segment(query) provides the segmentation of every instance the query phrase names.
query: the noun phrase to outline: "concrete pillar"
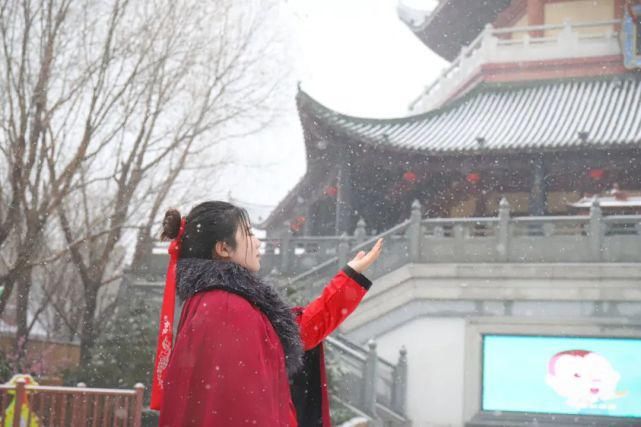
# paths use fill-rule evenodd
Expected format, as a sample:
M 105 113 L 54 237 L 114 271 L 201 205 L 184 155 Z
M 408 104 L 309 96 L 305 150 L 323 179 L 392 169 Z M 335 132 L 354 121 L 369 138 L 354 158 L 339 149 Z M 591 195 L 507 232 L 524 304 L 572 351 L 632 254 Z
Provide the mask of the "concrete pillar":
M 544 216 L 547 212 L 547 192 L 545 180 L 545 165 L 542 156 L 536 156 L 533 163 L 532 175 L 533 177 L 532 184 L 530 191 L 528 207 L 529 213 L 532 216 Z
M 422 239 L 421 224 L 422 214 L 420 201 L 416 200 L 412 203 L 410 219 L 410 223 L 406 232 L 406 237 L 408 241 L 409 249 L 409 256 L 410 262 L 420 262 L 421 243 Z
M 465 247 L 465 241 L 468 236 L 468 231 L 463 224 L 459 223 L 454 225 L 452 230 L 455 244 L 455 256 L 458 257 L 463 258 L 466 252 Z
M 593 200 L 590 210 L 589 228 L 590 250 L 593 261 L 600 261 L 602 258 L 603 224 L 602 219 L 602 211 L 596 196 Z
M 366 228 L 366 224 L 363 218 L 360 218 L 357 223 L 356 229 L 355 230 L 354 235 L 356 242 L 357 245 L 364 243 L 367 238 Z
M 510 226 L 510 205 L 504 196 L 500 201 L 499 206 L 498 226 L 497 235 L 497 252 L 499 261 L 507 261 L 508 259 Z
M 399 359 L 394 371 L 392 403 L 392 408 L 401 415 L 406 415 L 407 384 L 408 376 L 407 353 L 405 346 L 403 346 L 399 352 Z
M 378 357 L 377 354 L 377 344 L 372 338 L 368 343 L 368 353 L 366 362 L 365 362 L 363 375 L 362 408 L 366 413 L 376 419 L 376 385 Z

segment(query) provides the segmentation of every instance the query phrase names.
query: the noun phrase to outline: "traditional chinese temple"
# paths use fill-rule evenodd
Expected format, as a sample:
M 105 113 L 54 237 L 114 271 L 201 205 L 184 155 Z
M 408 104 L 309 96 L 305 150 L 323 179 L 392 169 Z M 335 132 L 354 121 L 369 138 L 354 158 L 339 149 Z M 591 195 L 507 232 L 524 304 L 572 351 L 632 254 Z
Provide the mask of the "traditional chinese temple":
M 426 46 L 452 63 L 441 76 L 411 103 L 409 116 L 391 119 L 372 119 L 345 115 L 318 102 L 309 94 L 299 89 L 297 103 L 304 134 L 307 157 L 307 172 L 262 225 L 273 236 L 287 221 L 296 235 L 337 235 L 353 232 L 359 219 L 363 217 L 369 233 L 388 229 L 409 216 L 412 200 L 420 200 L 426 217 L 481 217 L 497 215 L 499 198 L 506 197 L 515 216 L 568 214 L 571 205 L 585 196 L 600 194 L 616 183 L 633 195 L 641 190 L 641 103 L 639 20 L 629 14 L 639 7 L 617 0 L 589 0 L 559 1 L 529 0 L 468 2 L 443 0 L 429 17 L 399 5 L 399 15 Z

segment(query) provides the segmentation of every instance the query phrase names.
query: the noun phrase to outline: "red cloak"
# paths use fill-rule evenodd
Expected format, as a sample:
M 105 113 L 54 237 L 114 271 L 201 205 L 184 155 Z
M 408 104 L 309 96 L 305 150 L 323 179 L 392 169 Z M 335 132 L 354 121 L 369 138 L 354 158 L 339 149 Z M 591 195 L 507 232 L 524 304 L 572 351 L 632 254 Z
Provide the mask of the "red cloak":
M 322 345 L 322 340 L 335 330 L 360 302 L 371 284 L 370 280 L 346 266 L 327 285 L 320 296 L 305 307 L 295 309 L 303 344 L 306 351 L 304 368 L 292 379 L 291 390 L 285 364 L 285 354 L 278 335 L 267 316 L 249 301 L 241 296 L 225 290 L 217 289 L 196 293 L 185 301 L 182 311 L 175 344 L 166 372 L 166 386 L 159 427 L 208 426 L 223 426 L 228 427 L 252 425 L 271 427 L 284 426 L 295 427 L 330 426 L 328 397 Z

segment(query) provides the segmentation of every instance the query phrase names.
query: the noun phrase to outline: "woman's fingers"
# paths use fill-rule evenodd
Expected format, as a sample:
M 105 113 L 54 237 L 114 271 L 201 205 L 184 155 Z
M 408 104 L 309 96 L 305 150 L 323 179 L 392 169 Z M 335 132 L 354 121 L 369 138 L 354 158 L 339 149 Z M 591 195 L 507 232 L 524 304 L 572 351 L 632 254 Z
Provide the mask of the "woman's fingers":
M 379 239 L 374 246 L 369 252 L 366 256 L 367 260 L 367 266 L 366 268 L 374 262 L 379 256 L 382 250 L 382 244 L 383 240 Z
M 377 257 L 379 256 L 382 250 L 383 240 L 382 238 L 380 239 L 378 239 L 372 250 L 370 252 L 375 254 L 376 258 Z
M 361 259 L 366 256 L 366 253 L 363 251 L 359 251 L 354 257 L 352 261 L 357 261 Z
M 348 263 L 349 266 L 359 273 L 363 273 L 379 256 L 382 250 L 383 239 L 379 239 L 376 243 L 368 253 L 361 251 L 357 254 L 353 260 Z

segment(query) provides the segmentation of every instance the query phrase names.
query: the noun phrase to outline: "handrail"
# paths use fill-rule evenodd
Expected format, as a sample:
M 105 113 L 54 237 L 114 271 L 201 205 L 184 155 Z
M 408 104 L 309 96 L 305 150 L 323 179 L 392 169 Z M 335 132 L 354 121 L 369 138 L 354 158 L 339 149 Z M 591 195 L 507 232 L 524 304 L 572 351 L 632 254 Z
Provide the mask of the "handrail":
M 583 227 L 589 226 L 596 220 L 606 225 L 629 224 L 641 224 L 641 219 L 641 215 L 605 215 L 601 213 L 595 218 L 589 213 L 582 215 L 563 216 L 559 215 L 551 216 L 539 216 L 535 217 L 525 216 L 513 217 L 508 214 L 507 218 L 502 220 L 500 216 L 488 217 L 454 218 L 419 218 L 419 225 L 427 231 L 439 226 L 453 227 L 458 226 L 470 227 L 479 226 L 490 226 L 496 228 L 497 233 L 508 233 L 504 236 L 502 235 L 493 236 L 500 239 L 508 238 L 513 233 L 502 229 L 509 224 L 518 228 L 526 226 L 556 226 L 560 229 L 570 226 Z M 298 291 L 302 283 L 319 274 L 326 274 L 329 267 L 337 267 L 338 261 L 346 256 L 351 256 L 359 251 L 368 249 L 377 239 L 391 236 L 407 230 L 412 224 L 412 220 L 408 219 L 384 232 L 352 247 L 346 248 L 346 252 L 341 255 L 339 249 L 323 262 L 287 280 L 293 291 Z M 336 242 L 350 242 L 359 241 L 353 238 L 349 241 L 347 236 L 338 237 L 334 236 Z M 418 235 L 420 228 L 411 231 Z M 641 225 L 637 225 L 636 229 L 641 231 Z M 480 237 L 493 237 L 485 235 Z M 503 225 L 502 221 L 506 221 Z
M 341 238 L 349 240 L 353 240 L 356 239 L 352 236 L 343 236 L 345 237 L 337 236 L 303 236 L 299 237 L 291 237 L 290 240 L 291 242 L 295 242 L 299 241 L 303 242 L 308 241 L 333 241 L 340 240 Z
M 375 243 L 380 239 L 395 234 L 400 231 L 404 230 L 410 223 L 410 220 L 406 220 L 401 223 L 393 227 L 388 230 L 373 237 L 369 240 L 367 240 L 351 249 L 350 252 L 356 252 L 369 247 Z
M 413 109 L 416 104 L 421 101 L 423 97 L 433 91 L 434 88 L 438 86 L 442 79 L 446 77 L 451 71 L 458 67 L 462 60 L 462 58 L 466 56 L 476 48 L 482 44 L 482 40 L 486 33 L 486 28 L 467 46 L 462 48 L 459 54 L 450 65 L 443 70 L 433 83 L 427 86 L 423 92 L 409 104 L 409 108 Z
M 409 225 L 410 221 L 407 220 L 378 235 L 350 249 L 348 253 L 352 253 L 367 248 L 376 242 L 378 239 L 387 237 L 405 228 Z M 338 257 L 333 257 L 303 273 L 288 280 L 289 285 L 290 284 L 297 282 L 315 274 L 319 271 L 339 261 Z
M 336 347 L 348 353 L 363 362 L 367 361 L 367 350 L 350 342 L 342 340 L 333 336 L 328 336 L 326 339 L 330 346 Z M 396 366 L 394 364 L 384 359 L 379 356 L 377 361 L 382 364 L 391 369 L 392 369 Z
M 466 223 L 475 224 L 490 223 L 494 223 L 498 222 L 498 217 L 473 217 L 471 218 L 427 218 L 422 220 L 422 224 L 426 225 L 433 224 L 439 225 L 442 224 L 451 224 Z
M 617 222 L 621 221 L 628 222 L 637 222 L 641 223 L 641 215 L 607 215 L 609 216 L 604 216 L 603 219 L 606 222 Z
M 425 96 L 430 94 L 452 71 L 460 67 L 462 60 L 472 54 L 476 50 L 482 46 L 485 37 L 490 36 L 520 33 L 527 33 L 535 31 L 556 30 L 579 28 L 602 27 L 620 24 L 622 21 L 618 19 L 609 20 L 577 23 L 567 22 L 563 24 L 549 24 L 495 29 L 489 24 L 483 29 L 471 43 L 463 47 L 455 59 L 440 74 L 435 81 L 428 85 L 420 95 L 410 102 L 409 107 L 412 110 Z M 543 37 L 528 37 L 531 43 L 541 39 L 556 40 L 561 36 L 551 37 Z M 605 32 L 606 36 L 609 33 Z
M 364 363 L 366 360 L 366 356 L 356 351 L 333 337 L 330 336 L 325 339 L 331 347 L 335 347 L 340 349 L 340 350 L 345 352 L 356 358 L 360 361 Z
M 490 30 L 493 35 L 498 34 L 505 34 L 526 32 L 548 30 L 555 30 L 567 28 L 580 28 L 601 27 L 619 24 L 622 20 L 615 19 L 611 20 L 598 21 L 586 22 L 580 22 L 574 23 L 570 21 L 563 24 L 547 24 L 517 27 L 499 28 Z
M 557 216 L 535 217 L 513 217 L 509 220 L 514 223 L 547 223 L 551 222 L 570 223 L 582 223 L 589 222 L 590 217 L 586 215 L 587 216 Z
M 338 257 L 332 257 L 326 261 L 310 269 L 305 272 L 298 275 L 288 280 L 288 283 L 293 283 L 312 275 L 326 267 L 334 263 L 338 262 Z
M 334 400 L 348 409 L 357 415 L 370 421 L 372 420 L 372 417 L 353 405 L 349 404 L 339 397 L 333 394 L 332 394 L 330 398 Z
M 404 350 L 402 348 L 398 364 L 393 364 L 382 358 L 377 353 L 375 344 L 369 343 L 369 350 L 336 336 L 327 337 L 328 351 L 337 352 L 348 361 L 350 375 L 356 375 L 351 382 L 343 384 L 347 389 L 353 392 L 355 387 L 363 392 L 358 402 L 351 402 L 359 405 L 359 409 L 367 413 L 372 413 L 376 418 L 395 422 L 400 421 L 407 421 L 404 417 L 405 397 L 404 391 L 407 381 L 407 368 Z M 380 417 L 381 413 L 377 409 L 381 410 L 384 415 Z
M 407 422 L 408 420 L 403 416 L 392 409 L 384 405 L 379 402 L 377 402 L 377 408 L 378 410 L 382 410 L 390 417 L 394 419 L 394 421 L 401 422 Z
M 96 395 L 104 395 L 135 396 L 138 392 L 134 389 L 116 389 L 96 388 L 74 387 L 52 386 L 43 386 L 25 385 L 25 390 L 29 392 L 65 393 Z M 0 390 L 12 391 L 16 389 L 14 385 L 4 385 L 4 384 L 0 386 Z

